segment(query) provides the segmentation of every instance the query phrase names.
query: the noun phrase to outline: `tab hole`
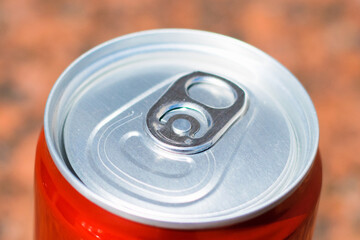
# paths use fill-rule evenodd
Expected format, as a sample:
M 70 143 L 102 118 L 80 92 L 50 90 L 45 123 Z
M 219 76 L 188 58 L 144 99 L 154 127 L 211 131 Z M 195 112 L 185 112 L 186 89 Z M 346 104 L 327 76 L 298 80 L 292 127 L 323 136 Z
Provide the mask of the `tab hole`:
M 234 104 L 237 97 L 235 91 L 226 83 L 214 77 L 206 76 L 204 77 L 200 77 L 194 78 L 187 88 L 187 92 L 190 97 L 194 100 L 209 107 L 214 108 L 227 108 Z

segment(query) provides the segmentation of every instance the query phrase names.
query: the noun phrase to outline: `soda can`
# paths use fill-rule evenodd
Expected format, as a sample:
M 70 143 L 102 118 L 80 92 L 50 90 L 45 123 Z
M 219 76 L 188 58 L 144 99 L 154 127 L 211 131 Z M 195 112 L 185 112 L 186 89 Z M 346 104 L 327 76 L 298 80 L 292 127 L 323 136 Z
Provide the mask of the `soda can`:
M 322 180 L 321 162 L 318 150 L 319 129 L 316 113 L 310 98 L 300 83 L 285 67 L 261 51 L 239 40 L 209 32 L 180 29 L 162 29 L 131 34 L 107 42 L 87 52 L 70 65 L 58 79 L 51 92 L 46 105 L 43 130 L 39 138 L 35 167 L 35 236 L 37 240 L 59 239 L 63 240 L 84 239 L 94 240 L 135 239 L 247 239 L 311 239 Z

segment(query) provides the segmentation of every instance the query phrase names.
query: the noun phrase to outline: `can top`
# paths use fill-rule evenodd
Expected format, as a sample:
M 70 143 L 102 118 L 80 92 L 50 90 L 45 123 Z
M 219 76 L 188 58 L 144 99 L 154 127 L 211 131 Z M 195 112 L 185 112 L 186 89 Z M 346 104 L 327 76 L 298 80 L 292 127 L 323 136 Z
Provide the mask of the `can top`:
M 72 63 L 60 77 L 53 88 L 46 105 L 44 126 L 47 145 L 57 167 L 70 184 L 89 200 L 113 213 L 125 218 L 150 225 L 180 229 L 208 228 L 228 225 L 255 217 L 278 204 L 299 186 L 312 165 L 317 150 L 319 134 L 316 112 L 308 95 L 296 78 L 279 63 L 259 50 L 241 41 L 218 34 L 193 30 L 165 29 L 148 31 L 128 35 L 107 42 L 91 50 Z

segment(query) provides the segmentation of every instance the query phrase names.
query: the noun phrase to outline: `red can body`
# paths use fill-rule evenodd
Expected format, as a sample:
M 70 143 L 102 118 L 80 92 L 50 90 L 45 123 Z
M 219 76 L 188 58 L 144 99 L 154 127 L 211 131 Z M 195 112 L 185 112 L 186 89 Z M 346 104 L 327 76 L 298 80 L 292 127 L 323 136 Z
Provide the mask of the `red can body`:
M 259 216 L 253 219 L 227 227 L 199 230 L 176 230 L 157 227 L 134 222 L 113 214 L 94 204 L 83 196 L 69 184 L 56 167 L 47 147 L 43 130 L 40 135 L 36 154 L 35 173 L 35 205 L 36 209 L 35 240 L 42 240 L 56 239 L 63 240 L 78 240 L 82 239 L 95 240 L 146 239 L 150 240 L 157 239 L 233 239 L 253 240 L 258 239 L 278 240 L 283 239 L 300 239 L 304 240 L 312 238 L 315 217 L 321 188 L 322 176 L 322 170 L 320 157 L 318 153 L 309 172 L 298 188 L 287 198 L 283 202 Z

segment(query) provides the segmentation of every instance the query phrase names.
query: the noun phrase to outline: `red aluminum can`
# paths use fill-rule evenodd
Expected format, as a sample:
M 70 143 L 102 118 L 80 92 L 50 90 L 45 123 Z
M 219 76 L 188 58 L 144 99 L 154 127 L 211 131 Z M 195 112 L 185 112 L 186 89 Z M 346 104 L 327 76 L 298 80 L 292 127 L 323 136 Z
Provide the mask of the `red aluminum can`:
M 172 29 L 147 31 L 121 37 L 103 44 L 80 57 L 61 75 L 50 94 L 45 113 L 44 128 L 39 137 L 35 167 L 35 239 L 90 239 L 275 239 L 311 239 L 321 186 L 322 172 L 318 144 L 319 131 L 316 114 L 310 98 L 296 79 L 280 64 L 262 52 L 240 41 L 221 35 L 201 31 Z

